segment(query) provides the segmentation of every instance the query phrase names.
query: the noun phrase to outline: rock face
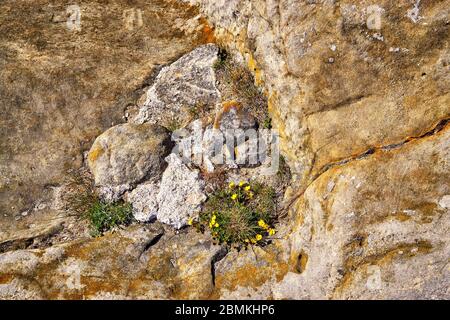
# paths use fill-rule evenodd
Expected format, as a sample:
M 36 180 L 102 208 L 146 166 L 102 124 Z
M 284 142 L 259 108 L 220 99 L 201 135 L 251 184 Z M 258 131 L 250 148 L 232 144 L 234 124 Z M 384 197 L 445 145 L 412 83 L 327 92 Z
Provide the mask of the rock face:
M 160 126 L 147 123 L 139 125 L 126 123 L 110 128 L 96 139 L 88 154 L 88 162 L 91 172 L 93 173 L 96 185 L 104 189 L 104 193 L 108 193 L 107 190 L 111 190 L 113 195 L 110 197 L 115 198 L 135 184 L 140 182 L 144 179 L 153 180 L 158 179 L 161 175 L 164 168 L 164 157 L 170 153 L 171 149 L 170 136 L 168 130 Z
M 449 266 L 450 240 L 448 236 L 450 230 L 449 209 L 442 205 L 442 200 L 449 196 L 450 165 L 448 161 L 450 154 L 450 125 L 443 130 L 432 136 L 413 141 L 397 149 L 377 151 L 374 155 L 329 170 L 315 180 L 295 206 L 297 220 L 291 237 L 291 263 L 295 264 L 299 256 L 308 257 L 304 267 L 296 274 L 291 274 L 285 279 L 280 297 L 302 298 L 381 299 L 386 297 L 398 299 L 428 299 L 449 298 L 450 272 Z
M 232 52 L 241 56 L 255 76 L 257 82 L 266 89 L 273 126 L 280 132 L 282 151 L 294 175 L 294 181 L 286 196 L 286 204 L 293 203 L 280 233 L 285 240 L 273 244 L 283 252 L 290 252 L 290 259 L 274 253 L 269 260 L 280 259 L 288 264 L 284 275 L 275 264 L 265 273 L 282 275 L 277 279 L 261 275 L 251 263 L 237 269 L 229 265 L 227 278 L 247 272 L 256 280 L 220 293 L 221 297 L 310 298 L 408 299 L 419 298 L 449 298 L 450 271 L 448 266 L 450 217 L 447 204 L 449 166 L 448 121 L 450 116 L 449 42 L 448 3 L 440 1 L 414 2 L 368 1 L 225 1 L 191 0 L 200 5 L 202 11 L 214 25 L 217 39 Z
M 242 108 L 242 106 L 239 102 L 235 101 L 228 101 L 223 103 L 217 111 L 214 123 L 214 129 L 220 129 L 223 133 L 227 130 L 235 130 L 240 129 L 244 130 L 254 128 L 256 127 L 256 121 L 254 117 Z
M 70 37 L 56 30 L 63 20 L 50 5 L 41 10 L 7 1 L 2 2 L 0 33 L 0 82 L 0 96 L 7 110 L 2 133 L 2 174 L 0 204 L 7 217 L 0 216 L 0 299 L 114 299 L 202 299 L 206 298 L 301 299 L 450 299 L 450 144 L 449 1 L 369 1 L 208 0 L 150 1 L 156 12 L 152 17 L 157 23 L 145 27 L 137 40 L 112 23 L 118 43 L 99 55 L 90 48 L 103 46 L 113 17 L 122 16 L 121 4 L 111 5 L 99 28 L 91 23 L 104 6 L 86 6 L 81 30 Z M 204 45 L 163 68 L 154 81 L 143 81 L 156 64 L 167 64 L 195 45 L 215 39 L 248 65 L 267 95 L 273 126 L 280 132 L 281 148 L 294 178 L 285 195 L 286 200 L 273 242 L 263 248 L 230 252 L 213 244 L 209 237 L 184 226 L 206 198 L 200 173 L 171 154 L 161 180 L 154 179 L 162 173 L 163 142 L 168 132 L 150 136 L 155 123 L 174 129 L 193 121 L 189 108 L 196 104 L 215 106 L 222 99 L 216 87 L 214 71 L 218 50 L 215 45 Z M 66 218 L 50 200 L 36 203 L 34 186 L 59 184 L 65 169 L 82 165 L 81 153 L 93 137 L 120 120 L 121 112 L 130 106 L 126 93 L 138 87 L 149 87 L 144 100 L 134 103 L 143 90 L 134 91 L 131 105 L 141 107 L 129 124 L 114 127 L 95 143 L 88 160 L 106 196 L 114 199 L 125 192 L 137 219 L 147 223 L 155 217 L 159 220 L 150 224 L 137 224 L 99 238 L 86 238 L 36 249 L 31 245 L 59 232 Z M 237 108 L 225 108 L 225 121 L 216 121 L 216 127 L 254 126 L 252 119 L 243 125 Z M 49 210 L 33 228 L 12 223 L 14 216 L 32 223 L 32 214 Z M 237 168 L 235 178 L 239 180 L 258 173 L 259 168 Z M 32 15 L 33 31 L 18 23 L 19 12 Z M 197 4 L 215 28 L 214 36 L 195 8 L 185 3 Z M 79 58 L 68 59 L 75 48 L 81 48 Z M 26 184 L 30 171 L 34 180 L 25 188 L 15 188 Z M 46 95 L 50 83 L 57 93 Z M 157 158 L 147 158 L 158 147 Z M 50 30 L 54 38 L 39 30 Z M 158 141 L 152 148 L 148 140 Z M 114 87 L 119 78 L 125 82 Z
M 181 234 L 175 237 L 158 225 L 137 226 L 100 238 L 84 241 L 80 241 L 52 247 L 42 250 L 21 250 L 9 252 L 0 255 L 0 299 L 166 299 L 170 298 L 189 299 L 200 299 L 209 297 L 214 289 L 211 263 L 223 255 L 223 249 L 195 233 Z
M 222 1 L 199 0 L 190 2 L 200 3 L 205 14 L 215 26 L 217 38 L 230 49 L 241 54 L 255 75 L 257 82 L 266 87 L 269 98 L 269 109 L 275 126 L 283 137 L 281 147 L 299 181 L 308 180 L 328 164 L 346 159 L 361 154 L 374 147 L 399 143 L 409 137 L 420 136 L 450 114 L 448 63 L 449 58 L 448 43 L 449 28 L 448 19 L 449 9 L 447 3 L 440 1 L 421 2 L 418 6 L 419 21 L 412 21 L 407 14 L 415 5 L 405 0 L 394 7 L 390 1 L 378 1 L 375 7 L 371 1 L 347 1 L 338 3 L 333 1 L 286 1 L 282 0 Z
M 68 3 L 54 0 L 18 2 L 13 0 L 0 1 L 0 141 L 0 230 L 13 239 L 15 232 L 25 233 L 37 226 L 48 223 L 65 214 L 62 210 L 53 210 L 51 205 L 43 206 L 46 197 L 71 178 L 69 173 L 83 166 L 83 153 L 89 150 L 95 138 L 107 129 L 124 121 L 123 117 L 126 109 L 135 104 L 142 92 L 141 88 L 151 86 L 156 70 L 199 45 L 209 42 L 213 39 L 211 29 L 200 15 L 197 8 L 176 1 L 160 0 L 109 1 L 107 6 L 103 0 Z M 76 8 L 68 6 L 76 3 L 80 6 L 80 29 L 76 23 L 67 25 L 68 17 L 76 18 Z M 22 212 L 29 212 L 25 219 Z
M 156 78 L 154 83 L 147 92 L 147 98 L 143 106 L 140 108 L 139 113 L 134 121 L 140 123 L 147 121 L 151 123 L 158 123 L 167 127 L 179 128 L 188 124 L 192 118 L 191 109 L 197 106 L 214 106 L 219 100 L 220 94 L 215 85 L 214 63 L 217 61 L 218 47 L 212 44 L 208 44 L 197 48 L 170 65 L 162 69 Z
M 132 191 L 127 193 L 124 197 L 127 202 L 132 204 L 133 208 L 133 215 L 136 220 L 143 222 L 149 222 L 157 217 L 158 209 L 158 199 L 157 199 L 159 191 L 159 181 L 157 182 L 149 182 L 143 183 L 139 185 Z

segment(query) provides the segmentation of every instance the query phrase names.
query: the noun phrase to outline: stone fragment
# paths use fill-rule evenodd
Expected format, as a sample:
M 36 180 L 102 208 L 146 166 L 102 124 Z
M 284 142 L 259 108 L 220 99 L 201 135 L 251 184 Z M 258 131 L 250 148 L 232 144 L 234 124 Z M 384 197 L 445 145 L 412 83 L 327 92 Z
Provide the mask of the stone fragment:
M 199 170 L 188 168 L 176 154 L 170 154 L 166 159 L 168 166 L 164 172 L 162 178 L 159 193 L 157 198 L 159 206 L 157 215 L 157 219 L 162 222 L 173 226 L 178 229 L 186 225 L 189 219 L 201 210 L 201 204 L 206 200 L 206 196 L 204 192 L 204 183 L 199 174 Z
M 159 124 L 169 128 L 176 129 L 180 128 L 188 124 L 192 119 L 191 109 L 199 105 L 206 106 L 215 106 L 220 99 L 220 94 L 215 85 L 215 79 L 214 64 L 217 59 L 218 47 L 213 44 L 207 44 L 197 48 L 182 57 L 173 63 L 163 68 L 158 75 L 154 83 L 147 92 L 147 100 L 141 108 L 138 115 L 133 121 L 139 123 L 147 122 Z
M 135 184 L 140 182 L 145 179 L 159 179 L 165 166 L 164 157 L 171 151 L 171 144 L 168 130 L 160 126 L 147 123 L 143 124 L 131 124 L 127 123 L 116 126 L 109 129 L 97 138 L 90 150 L 88 157 L 88 164 L 92 173 L 93 173 L 96 185 L 100 187 L 100 191 L 107 200 L 113 200 L 118 198 Z

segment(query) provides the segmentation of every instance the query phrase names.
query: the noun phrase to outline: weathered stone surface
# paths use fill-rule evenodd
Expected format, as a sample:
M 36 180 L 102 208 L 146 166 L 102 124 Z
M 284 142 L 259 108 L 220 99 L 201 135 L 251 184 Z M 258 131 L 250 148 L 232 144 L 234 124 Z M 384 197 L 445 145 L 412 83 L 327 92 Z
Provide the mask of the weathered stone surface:
M 204 192 L 205 182 L 200 178 L 199 170 L 190 168 L 182 162 L 181 158 L 172 153 L 166 158 L 168 165 L 162 176 L 161 181 L 147 182 L 139 185 L 133 190 L 125 194 L 124 199 L 128 202 L 132 204 L 134 217 L 139 221 L 146 222 L 150 221 L 156 218 L 161 222 L 168 224 L 178 229 L 186 225 L 188 220 L 200 211 L 202 203 L 206 200 L 206 196 Z
M 235 53 L 239 53 L 268 95 L 273 126 L 280 131 L 282 147 L 295 178 L 285 199 L 296 199 L 288 215 L 277 224 L 277 238 L 267 247 L 227 254 L 205 236 L 188 229 L 163 231 L 158 222 L 147 226 L 137 225 L 104 237 L 55 245 L 45 249 L 11 251 L 0 254 L 0 297 L 9 299 L 66 298 L 111 299 L 124 298 L 387 299 L 450 299 L 450 250 L 449 123 L 449 7 L 446 1 L 378 1 L 374 7 L 374 1 L 192 0 L 182 2 L 198 3 L 216 28 L 217 39 Z M 82 166 L 81 151 L 89 147 L 93 137 L 120 120 L 123 110 L 132 122 L 157 122 L 173 129 L 192 121 L 189 108 L 198 103 L 214 105 L 221 99 L 215 87 L 213 65 L 217 58 L 216 46 L 204 46 L 163 69 L 154 83 L 146 79 L 156 64 L 165 65 L 198 43 L 212 40 L 211 31 L 192 7 L 168 1 L 151 0 L 156 23 L 140 28 L 143 37 L 136 40 L 110 17 L 123 17 L 122 5 L 112 3 L 98 25 L 93 23 L 105 6 L 84 6 L 82 31 L 72 34 L 57 31 L 64 21 L 53 9 L 64 11 L 64 7 L 49 5 L 40 10 L 7 1 L 2 6 L 0 58 L 0 95 L 6 103 L 2 147 L 0 207 L 7 215 L 0 216 L 2 251 L 31 247 L 29 242 L 53 234 L 53 225 L 43 223 L 54 218 L 56 230 L 64 217 L 48 202 L 34 201 L 44 185 L 60 184 L 67 168 Z M 174 160 L 170 164 L 156 198 L 164 214 L 159 219 L 178 228 L 198 209 L 204 196 L 198 172 Z M 154 195 L 158 186 L 142 185 L 128 195 L 144 221 L 154 216 Z M 104 187 L 112 199 L 130 187 L 123 183 Z M 32 17 L 32 29 L 14 20 L 24 14 Z M 250 169 L 235 173 L 240 179 L 258 172 Z M 135 88 L 149 88 L 146 98 L 136 102 L 142 91 Z M 42 211 L 44 219 L 31 228 L 31 223 Z M 133 114 L 137 103 L 141 109 L 136 119 Z
M 132 191 L 125 194 L 124 199 L 128 202 L 132 204 L 133 210 L 133 215 L 135 219 L 142 222 L 146 222 L 150 221 L 155 218 L 156 218 L 159 206 L 157 199 L 159 192 L 159 182 L 148 182 L 139 185 Z
M 282 149 L 299 181 L 308 180 L 331 162 L 335 162 L 361 154 L 374 147 L 400 143 L 409 137 L 422 135 L 442 119 L 450 116 L 448 64 L 449 10 L 448 5 L 441 1 L 420 2 L 417 6 L 419 20 L 413 20 L 407 16 L 414 6 L 412 2 L 404 1 L 395 6 L 389 1 L 334 1 L 295 2 L 282 0 L 223 1 L 195 0 L 190 2 L 200 3 L 203 11 L 215 25 L 217 38 L 235 52 L 239 52 L 255 75 L 257 82 L 265 86 L 269 99 L 269 110 L 273 119 L 273 124 L 280 132 Z M 376 13 L 380 14 L 378 27 Z
M 147 121 L 151 123 L 157 123 L 165 126 L 169 128 L 177 129 L 186 125 L 193 119 L 190 110 L 200 105 L 203 106 L 214 106 L 220 99 L 220 94 L 215 85 L 215 75 L 213 67 L 217 58 L 218 48 L 213 43 L 198 47 L 175 62 L 161 70 L 156 78 L 154 83 L 147 92 L 147 100 L 141 108 L 138 115 L 133 121 L 140 123 Z
M 162 299 L 173 298 L 196 299 L 206 298 L 211 295 L 214 287 L 212 282 L 211 263 L 224 251 L 196 233 L 185 233 L 175 236 L 169 233 L 165 235 L 163 229 L 157 225 L 134 226 L 114 234 L 109 234 L 101 238 L 64 244 L 43 250 L 21 250 L 0 254 L 0 298 L 5 299 L 99 299 Z
M 291 240 L 291 264 L 295 264 L 300 256 L 306 257 L 305 266 L 300 274 L 292 275 L 285 279 L 284 290 L 280 291 L 278 297 L 305 298 L 336 298 L 381 299 L 386 298 L 409 299 L 434 299 L 450 297 L 450 272 L 448 259 L 450 251 L 450 211 L 439 204 L 450 192 L 449 180 L 450 128 L 448 124 L 444 130 L 432 136 L 411 142 L 396 149 L 376 152 L 373 156 L 330 169 L 316 180 L 306 191 L 304 196 L 296 205 L 296 221 Z
M 274 245 L 270 245 L 264 248 L 257 247 L 247 250 L 238 252 L 234 251 L 229 252 L 222 260 L 215 264 L 215 279 L 216 289 L 214 297 L 224 299 L 270 299 L 272 296 L 272 289 L 275 283 L 281 280 L 289 270 L 288 259 L 288 252 L 283 252 L 284 248 Z
M 181 159 L 174 154 L 170 154 L 166 159 L 168 163 L 168 168 L 164 171 L 161 182 L 159 193 L 157 198 L 159 207 L 157 215 L 157 219 L 162 222 L 171 225 L 176 228 L 180 228 L 186 225 L 188 220 L 200 211 L 202 203 L 206 200 L 206 196 L 204 192 L 204 183 L 199 174 L 198 169 L 191 169 L 182 163 Z
M 127 124 L 119 125 L 109 129 L 97 138 L 92 146 L 88 155 L 88 164 L 94 176 L 96 185 L 100 187 L 103 194 L 113 194 L 108 198 L 115 198 L 120 195 L 135 184 L 140 182 L 144 179 L 154 180 L 160 177 L 165 166 L 164 157 L 170 153 L 171 149 L 170 136 L 168 130 L 160 126 L 147 123 L 141 124 Z
M 280 283 L 266 282 L 255 289 L 269 287 L 274 298 L 448 298 L 448 239 L 449 217 L 445 202 L 448 191 L 448 128 L 437 133 L 450 117 L 448 64 L 449 6 L 443 1 L 414 2 L 368 1 L 226 1 L 192 0 L 201 5 L 202 9 L 216 28 L 216 37 L 233 52 L 241 55 L 255 75 L 256 81 L 266 89 L 273 126 L 280 131 L 282 151 L 289 163 L 295 180 L 288 196 L 298 196 L 306 189 L 292 212 L 284 236 L 292 242 L 284 250 L 291 251 L 290 271 Z
M 22 212 L 29 211 L 50 192 L 50 188 L 67 182 L 69 169 L 79 169 L 83 164 L 83 152 L 89 150 L 95 138 L 111 126 L 123 122 L 124 111 L 130 106 L 135 104 L 142 92 L 141 88 L 150 86 L 156 70 L 199 45 L 212 40 L 211 29 L 200 15 L 197 8 L 172 0 L 155 0 L 113 1 L 94 0 L 87 2 L 35 1 L 19 2 L 12 0 L 0 1 L 0 220 L 0 230 L 13 230 L 26 229 L 22 218 L 15 220 Z M 73 4 L 78 4 L 81 11 L 81 31 L 69 30 L 67 26 L 67 8 Z M 39 224 L 62 214 L 47 207 L 41 215 L 33 214 L 28 224 Z

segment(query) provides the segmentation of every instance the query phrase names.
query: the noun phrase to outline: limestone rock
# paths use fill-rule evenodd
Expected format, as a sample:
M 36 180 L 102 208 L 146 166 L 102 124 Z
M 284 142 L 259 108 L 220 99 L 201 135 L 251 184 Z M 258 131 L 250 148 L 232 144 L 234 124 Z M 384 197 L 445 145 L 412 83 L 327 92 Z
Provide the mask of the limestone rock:
M 217 59 L 218 47 L 212 44 L 208 44 L 197 48 L 170 65 L 162 69 L 159 73 L 154 83 L 147 92 L 147 99 L 143 107 L 141 107 L 138 115 L 133 121 L 140 123 L 147 121 L 151 123 L 157 123 L 166 127 L 176 129 L 180 128 L 188 124 L 192 120 L 191 109 L 199 105 L 205 106 L 214 106 L 220 99 L 220 94 L 215 85 L 215 75 L 213 66 Z
M 135 184 L 140 182 L 144 179 L 156 179 L 160 177 L 164 167 L 164 157 L 170 152 L 171 148 L 169 132 L 161 126 L 146 123 L 144 124 L 122 124 L 109 129 L 97 138 L 92 146 L 88 156 L 88 164 L 94 176 L 96 185 L 100 187 L 103 194 L 112 195 L 108 197 L 113 199 L 121 194 Z
M 214 288 L 211 264 L 223 254 L 223 248 L 214 245 L 197 233 L 183 233 L 176 236 L 169 231 L 166 233 L 160 225 L 155 224 L 144 226 L 133 226 L 119 232 L 102 237 L 83 241 L 77 241 L 40 250 L 20 250 L 0 254 L 0 298 L 5 299 L 153 299 L 206 299 L 213 293 Z
M 303 257 L 307 257 L 304 268 L 289 276 L 282 282 L 277 298 L 301 298 L 376 299 L 390 298 L 401 299 L 448 299 L 450 282 L 448 259 L 450 247 L 450 210 L 440 205 L 450 193 L 449 179 L 450 129 L 449 125 L 434 136 L 411 142 L 394 150 L 381 151 L 364 159 L 331 169 L 318 178 L 306 191 L 304 197 L 298 201 L 295 209 L 297 220 L 291 236 L 291 265 L 295 265 Z
M 420 136 L 441 120 L 450 116 L 450 103 L 448 73 L 442 71 L 448 67 L 449 7 L 443 2 L 421 2 L 417 8 L 407 0 L 394 7 L 389 0 L 378 1 L 376 5 L 359 1 L 348 1 L 344 4 L 331 1 L 297 1 L 292 3 L 283 0 L 267 1 L 256 0 L 246 1 L 227 1 L 197 0 L 192 2 L 199 3 L 204 13 L 215 26 L 216 36 L 230 50 L 241 55 L 255 75 L 256 81 L 265 86 L 269 99 L 269 108 L 275 129 L 279 130 L 281 138 L 281 148 L 298 180 L 308 180 L 330 163 L 339 161 L 364 153 L 374 147 L 400 143 L 409 137 Z M 412 9 L 417 10 L 421 20 L 415 23 L 406 16 Z M 398 52 L 389 48 L 399 48 Z
M 133 208 L 133 215 L 136 220 L 143 222 L 148 222 L 156 218 L 159 206 L 157 198 L 159 191 L 159 182 L 149 182 L 140 184 L 133 190 L 125 195 L 125 201 L 131 203 Z
M 365 1 L 295 1 L 273 0 L 229 1 L 191 0 L 198 3 L 215 26 L 216 36 L 229 50 L 241 56 L 255 76 L 256 82 L 264 86 L 269 97 L 269 109 L 274 127 L 280 132 L 282 153 L 290 165 L 294 180 L 291 190 L 299 199 L 293 209 L 284 235 L 291 243 L 284 250 L 292 252 L 289 271 L 280 283 L 267 281 L 254 289 L 270 286 L 274 299 L 331 298 L 386 299 L 449 298 L 448 245 L 449 212 L 447 207 L 448 183 L 448 120 L 450 116 L 450 102 L 448 72 L 449 8 L 445 2 L 403 2 L 394 7 L 389 0 L 377 1 L 376 5 Z
M 48 193 L 48 186 L 63 185 L 68 179 L 67 171 L 80 168 L 83 164 L 83 152 L 89 149 L 95 138 L 110 127 L 123 122 L 124 110 L 135 103 L 143 91 L 139 89 L 150 85 L 159 66 L 167 64 L 196 47 L 212 40 L 211 29 L 199 15 L 198 8 L 172 0 L 137 0 L 130 2 L 112 0 L 105 6 L 104 0 L 93 0 L 88 3 L 44 2 L 33 0 L 22 3 L 12 0 L 5 0 L 0 2 L 0 122 L 1 148 L 0 171 L 0 230 L 16 225 L 15 216 L 30 208 Z M 71 4 L 78 4 L 81 12 L 81 30 L 69 29 L 67 23 L 69 17 L 67 11 Z
M 161 181 L 159 193 L 157 198 L 159 206 L 157 215 L 157 219 L 162 222 L 171 225 L 176 228 L 180 228 L 187 224 L 188 220 L 200 211 L 202 203 L 206 200 L 206 196 L 204 192 L 204 183 L 199 175 L 199 171 L 195 169 L 191 169 L 186 166 L 179 157 L 174 154 L 170 154 L 166 159 L 168 166 L 164 172 Z
M 168 165 L 162 176 L 161 181 L 153 182 L 147 182 L 139 185 L 133 190 L 127 193 L 124 198 L 128 202 L 132 204 L 134 217 L 139 221 L 146 222 L 150 221 L 156 218 L 161 222 L 172 226 L 178 229 L 186 225 L 189 218 L 192 217 L 200 211 L 202 203 L 206 200 L 206 196 L 204 192 L 204 182 L 201 178 L 197 169 L 191 169 L 175 154 L 171 153 L 166 159 Z

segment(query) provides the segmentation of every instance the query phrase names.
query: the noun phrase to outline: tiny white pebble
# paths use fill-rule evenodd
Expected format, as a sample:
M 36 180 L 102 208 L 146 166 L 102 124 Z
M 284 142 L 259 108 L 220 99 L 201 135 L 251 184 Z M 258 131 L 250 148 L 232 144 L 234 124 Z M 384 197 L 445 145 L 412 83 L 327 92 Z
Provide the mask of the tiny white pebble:
M 335 61 L 334 58 L 333 59 L 332 57 L 328 59 L 329 64 L 330 63 L 333 63 Z
M 337 47 L 334 43 L 333 45 L 330 46 L 330 48 L 333 52 L 336 51 Z

